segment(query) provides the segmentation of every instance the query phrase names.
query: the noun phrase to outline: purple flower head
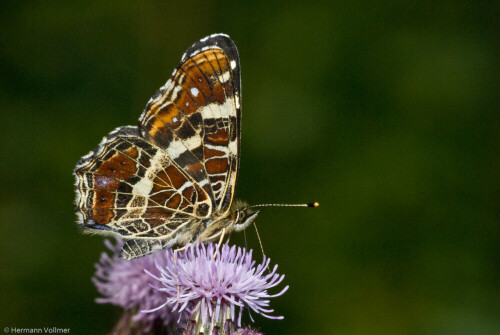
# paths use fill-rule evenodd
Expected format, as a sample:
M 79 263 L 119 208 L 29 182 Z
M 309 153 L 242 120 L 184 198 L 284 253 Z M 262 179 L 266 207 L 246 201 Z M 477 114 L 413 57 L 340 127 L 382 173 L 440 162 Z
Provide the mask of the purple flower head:
M 165 293 L 154 290 L 150 285 L 153 281 L 143 270 L 154 271 L 159 264 L 164 264 L 160 257 L 155 261 L 154 256 L 150 255 L 140 258 L 128 261 L 120 258 L 119 254 L 125 242 L 117 238 L 117 242 L 114 246 L 109 240 L 105 240 L 105 244 L 112 254 L 102 253 L 99 262 L 95 265 L 96 271 L 92 280 L 103 297 L 95 299 L 99 303 L 108 303 L 122 307 L 129 313 L 133 314 L 132 320 L 143 324 L 146 331 L 150 330 L 154 322 L 160 320 L 166 326 L 178 320 L 179 315 L 166 308 L 157 310 L 153 313 L 140 313 L 139 310 L 150 309 L 163 303 L 167 297 Z
M 170 250 L 158 253 L 155 262 L 157 272 L 148 268 L 145 272 L 160 283 L 162 287 L 154 287 L 158 294 L 163 293 L 163 302 L 155 308 L 142 310 L 146 313 L 157 313 L 167 307 L 180 313 L 187 311 L 191 314 L 191 320 L 199 320 L 203 324 L 217 322 L 230 319 L 235 323 L 235 311 L 239 309 L 237 325 L 241 327 L 241 319 L 242 311 L 246 308 L 271 319 L 282 319 L 282 316 L 270 316 L 273 310 L 268 308 L 270 299 L 281 295 L 288 289 L 288 285 L 275 295 L 268 294 L 268 290 L 276 286 L 282 282 L 284 275 L 277 274 L 277 265 L 270 272 L 266 274 L 270 260 L 264 256 L 262 263 L 257 265 L 252 259 L 252 251 L 247 252 L 244 248 L 224 245 L 220 251 L 214 243 L 207 245 L 199 244 L 191 245 L 174 256 L 174 252 Z

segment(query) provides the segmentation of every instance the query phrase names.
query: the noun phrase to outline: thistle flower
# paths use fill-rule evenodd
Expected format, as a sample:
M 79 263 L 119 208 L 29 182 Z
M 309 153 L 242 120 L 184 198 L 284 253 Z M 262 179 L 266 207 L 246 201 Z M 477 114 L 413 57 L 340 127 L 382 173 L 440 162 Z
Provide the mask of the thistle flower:
M 121 307 L 125 309 L 125 315 L 117 326 L 118 328 L 127 326 L 131 321 L 135 323 L 134 327 L 138 327 L 145 332 L 149 332 L 155 325 L 156 328 L 158 324 L 171 327 L 179 320 L 179 315 L 168 308 L 160 309 L 152 313 L 141 313 L 140 310 L 146 309 L 150 309 L 164 302 L 167 297 L 164 293 L 154 290 L 150 285 L 152 282 L 151 278 L 143 271 L 146 269 L 152 271 L 156 269 L 154 257 L 152 255 L 128 261 L 120 258 L 119 254 L 125 242 L 118 238 L 114 246 L 109 240 L 105 240 L 105 245 L 113 254 L 102 253 L 99 262 L 95 264 L 96 270 L 95 274 L 92 280 L 103 297 L 95 299 L 99 303 L 108 303 Z M 158 258 L 156 264 L 164 264 L 162 259 Z M 121 327 L 120 323 L 125 323 Z M 125 318 L 127 322 L 123 321 Z
M 244 308 L 272 319 L 282 319 L 283 317 L 269 315 L 274 311 L 268 308 L 270 299 L 281 295 L 288 289 L 288 285 L 278 293 L 271 296 L 267 291 L 282 282 L 284 275 L 276 274 L 277 266 L 266 275 L 270 260 L 264 256 L 262 263 L 257 265 L 252 259 L 252 251 L 225 245 L 219 250 L 214 243 L 207 246 L 200 244 L 192 245 L 175 255 L 171 249 L 128 261 L 118 257 L 124 243 L 119 238 L 114 246 L 108 239 L 104 242 L 112 254 L 103 253 L 96 265 L 96 271 L 92 280 L 103 297 L 95 299 L 99 303 L 108 303 L 125 308 L 125 313 L 115 327 L 112 334 L 171 334 L 175 328 L 184 328 L 184 334 L 210 334 L 218 328 L 218 334 L 244 335 L 262 335 L 259 331 L 247 327 L 234 329 L 241 326 L 241 318 Z
M 277 274 L 277 264 L 269 274 L 265 274 L 271 260 L 264 256 L 262 262 L 256 266 L 256 262 L 252 260 L 252 251 L 247 252 L 244 248 L 224 245 L 220 251 L 213 242 L 207 246 L 200 244 L 192 245 L 175 255 L 171 249 L 158 254 L 155 265 L 159 275 L 148 269 L 144 271 L 159 283 L 160 287 L 153 286 L 158 293 L 163 293 L 164 302 L 153 309 L 142 310 L 146 313 L 157 313 L 162 310 L 169 307 L 174 311 L 181 313 L 187 312 L 191 315 L 186 333 L 198 333 L 211 334 L 216 327 L 224 333 L 232 333 L 234 329 L 234 323 L 241 328 L 241 318 L 243 310 L 247 309 L 271 319 L 280 319 L 284 317 L 269 315 L 274 311 L 268 308 L 270 299 L 281 295 L 288 289 L 288 285 L 275 295 L 268 294 L 268 290 L 276 286 L 282 282 L 284 275 Z M 240 310 L 236 318 L 236 309 Z

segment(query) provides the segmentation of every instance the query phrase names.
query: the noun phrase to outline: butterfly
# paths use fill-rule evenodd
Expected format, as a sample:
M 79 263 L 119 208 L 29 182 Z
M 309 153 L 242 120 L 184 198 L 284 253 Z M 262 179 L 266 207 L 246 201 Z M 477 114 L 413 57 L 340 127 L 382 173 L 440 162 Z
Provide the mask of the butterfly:
M 186 51 L 171 77 L 150 99 L 139 119 L 138 126 L 119 127 L 108 134 L 95 149 L 78 161 L 75 170 L 76 212 L 84 232 L 119 236 L 125 243 L 120 255 L 124 259 L 138 258 L 162 249 L 177 245 L 182 246 L 190 243 L 214 241 L 233 231 L 241 231 L 255 220 L 258 211 L 243 203 L 233 202 L 240 158 L 241 94 L 240 64 L 236 45 L 226 34 L 214 34 L 199 40 Z M 316 203 L 307 206 L 316 207 Z
M 140 117 L 138 126 L 119 127 L 105 136 L 97 148 L 79 160 L 74 171 L 76 178 L 76 211 L 83 231 L 119 236 L 126 241 L 120 256 L 126 259 L 141 257 L 157 250 L 198 241 L 205 242 L 216 240 L 223 229 L 226 234 L 243 229 L 255 220 L 258 212 L 243 206 L 231 210 L 239 165 L 241 108 L 240 68 L 238 52 L 234 43 L 226 34 L 215 34 L 201 39 L 188 49 L 170 78 L 150 99 Z

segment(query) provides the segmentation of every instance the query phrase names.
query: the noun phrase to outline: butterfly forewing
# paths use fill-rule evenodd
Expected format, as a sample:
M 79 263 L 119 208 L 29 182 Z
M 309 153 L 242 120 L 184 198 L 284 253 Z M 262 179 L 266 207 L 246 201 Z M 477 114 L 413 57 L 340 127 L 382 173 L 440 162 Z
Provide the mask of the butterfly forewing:
M 77 211 L 85 228 L 99 229 L 122 235 L 127 241 L 127 258 L 134 258 L 152 251 L 151 247 L 164 247 L 173 243 L 187 243 L 198 237 L 207 220 L 226 215 L 232 201 L 236 180 L 239 160 L 240 108 L 240 74 L 237 50 L 230 38 L 224 35 L 212 35 L 194 44 L 187 52 L 169 80 L 150 100 L 140 118 L 138 127 L 121 127 L 107 135 L 97 148 L 79 161 L 74 172 L 77 178 Z
M 227 36 L 218 35 L 200 41 L 188 50 L 170 80 L 155 94 L 146 107 L 140 121 L 141 133 L 145 138 L 163 149 L 181 169 L 188 173 L 206 192 L 212 202 L 210 213 L 218 210 L 227 211 L 231 203 L 237 174 L 238 162 L 240 115 L 240 88 L 239 61 L 235 45 Z

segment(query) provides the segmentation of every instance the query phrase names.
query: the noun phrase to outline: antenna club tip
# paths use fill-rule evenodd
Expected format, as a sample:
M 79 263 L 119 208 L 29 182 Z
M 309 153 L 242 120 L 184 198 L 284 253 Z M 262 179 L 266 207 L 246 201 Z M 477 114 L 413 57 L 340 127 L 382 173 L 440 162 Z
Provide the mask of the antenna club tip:
M 319 203 L 317 202 L 313 202 L 315 203 L 311 203 L 307 204 L 309 208 L 310 207 L 319 207 Z

